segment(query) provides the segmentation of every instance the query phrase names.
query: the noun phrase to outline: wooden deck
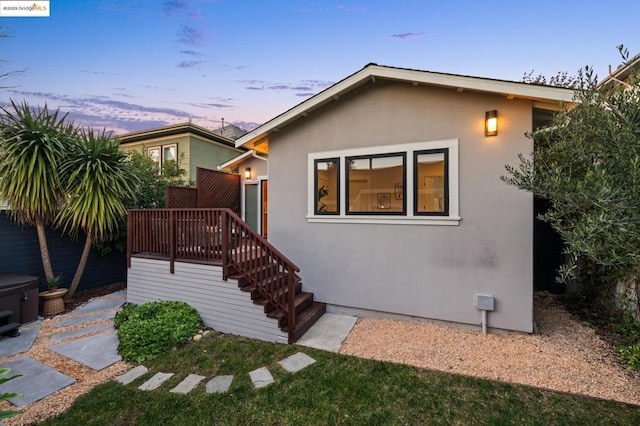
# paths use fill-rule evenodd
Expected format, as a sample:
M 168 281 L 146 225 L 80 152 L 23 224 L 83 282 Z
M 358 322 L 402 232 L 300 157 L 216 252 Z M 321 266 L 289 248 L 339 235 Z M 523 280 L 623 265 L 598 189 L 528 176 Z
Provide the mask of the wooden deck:
M 298 267 L 228 209 L 158 209 L 154 210 L 130 210 L 128 216 L 128 248 L 127 255 L 129 271 L 128 288 L 133 295 L 131 300 L 183 300 L 190 304 L 199 304 L 203 317 L 220 309 L 229 294 L 229 287 L 233 287 L 233 294 L 239 291 L 252 307 L 249 311 L 235 311 L 233 326 L 222 321 L 215 315 L 207 319 L 214 329 L 241 330 L 238 334 L 254 337 L 253 332 L 242 327 L 243 323 L 254 316 L 254 309 L 259 309 L 270 324 L 273 320 L 281 332 L 285 332 L 289 343 L 295 342 L 325 312 L 325 304 L 314 302 L 312 293 L 303 292 Z M 266 333 L 264 340 L 278 341 L 282 335 Z

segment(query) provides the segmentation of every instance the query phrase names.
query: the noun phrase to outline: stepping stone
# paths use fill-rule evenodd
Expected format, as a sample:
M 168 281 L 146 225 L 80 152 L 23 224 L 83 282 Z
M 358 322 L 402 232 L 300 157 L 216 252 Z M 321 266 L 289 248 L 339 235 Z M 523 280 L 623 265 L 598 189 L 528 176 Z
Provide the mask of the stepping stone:
M 86 313 L 96 311 L 119 308 L 120 306 L 124 304 L 124 299 L 117 300 L 101 299 L 94 299 L 81 306 L 73 311 L 74 314 Z
M 14 337 L 4 337 L 0 339 L 0 358 L 8 357 L 28 350 L 32 345 L 36 338 L 41 327 L 39 325 L 26 331 L 23 331 L 21 326 L 20 332 L 20 336 Z
M 190 374 L 181 382 L 177 386 L 170 390 L 170 392 L 174 393 L 187 394 L 197 386 L 204 378 L 206 377 L 194 374 Z
M 0 385 L 0 394 L 7 392 L 12 392 L 21 393 L 22 397 L 11 398 L 9 401 L 18 407 L 24 407 L 76 382 L 76 380 L 53 369 L 37 361 L 30 357 L 24 356 L 1 364 L 0 367 L 5 368 L 11 368 L 9 375 L 24 374 L 24 376 L 16 378 L 10 381 Z
M 117 298 L 124 299 L 122 300 L 126 301 L 126 290 L 121 290 L 105 296 L 103 297 L 113 299 Z
M 115 318 L 116 310 L 112 310 L 98 314 L 90 315 L 79 317 L 70 317 L 61 321 L 56 325 L 60 328 L 79 324 L 84 323 L 96 321 L 106 319 L 110 319 Z
M 144 365 L 140 365 L 125 373 L 115 378 L 116 381 L 124 385 L 127 385 L 131 383 L 148 372 L 148 370 Z
M 233 381 L 234 375 L 226 375 L 224 376 L 219 376 L 215 377 L 206 384 L 206 393 L 224 393 L 228 391 Z
M 269 385 L 275 381 L 269 370 L 265 366 L 257 369 L 250 372 L 249 374 L 255 388 L 261 388 Z
M 139 389 L 144 391 L 157 389 L 159 387 L 166 381 L 172 377 L 175 373 L 164 373 L 160 372 L 155 374 L 152 378 L 147 381 L 140 386 L 139 385 Z
M 50 346 L 49 349 L 59 354 L 82 364 L 94 370 L 99 371 L 121 360 L 121 356 L 117 353 L 118 342 L 117 333 L 116 335 L 116 331 L 100 334 Z
M 301 352 L 299 352 L 279 362 L 279 363 L 287 372 L 294 373 L 299 371 L 316 362 L 316 360 L 309 356 Z
M 51 341 L 56 341 L 92 333 L 98 331 L 105 330 L 114 326 L 112 323 L 104 323 L 106 324 L 101 324 L 83 328 L 67 332 L 60 333 L 52 336 L 48 339 Z

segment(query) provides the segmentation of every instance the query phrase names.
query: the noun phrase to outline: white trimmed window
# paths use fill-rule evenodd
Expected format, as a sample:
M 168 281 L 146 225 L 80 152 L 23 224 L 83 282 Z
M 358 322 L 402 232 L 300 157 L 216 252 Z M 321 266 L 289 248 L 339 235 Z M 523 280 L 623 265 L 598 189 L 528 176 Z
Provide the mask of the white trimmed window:
M 308 154 L 308 222 L 379 223 L 441 225 L 455 225 L 459 224 L 458 197 L 458 139 L 445 140 L 314 153 Z
M 158 173 L 160 174 L 162 170 L 162 167 L 170 161 L 177 161 L 177 144 L 171 144 L 167 145 L 164 145 L 152 147 L 147 148 L 147 154 L 156 165 L 158 169 Z

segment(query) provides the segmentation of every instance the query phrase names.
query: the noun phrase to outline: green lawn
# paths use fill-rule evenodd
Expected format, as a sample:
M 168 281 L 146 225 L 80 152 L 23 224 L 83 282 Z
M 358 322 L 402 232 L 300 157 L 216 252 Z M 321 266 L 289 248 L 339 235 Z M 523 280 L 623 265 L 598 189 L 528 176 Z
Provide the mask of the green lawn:
M 413 367 L 346 356 L 295 346 L 268 343 L 212 333 L 198 342 L 192 342 L 146 365 L 151 372 L 129 385 L 124 386 L 112 381 L 99 386 L 77 400 L 67 412 L 42 424 L 49 425 L 208 425 L 219 424 L 300 425 L 348 424 L 369 425 L 405 424 L 413 425 L 434 424 L 537 424 L 541 425 L 562 424 L 588 425 L 640 424 L 640 409 L 622 404 L 566 395 L 520 386 L 419 369 Z M 304 352 L 316 359 L 316 363 L 295 374 L 288 373 L 278 365 L 278 361 L 298 351 Z M 236 375 L 229 393 L 224 394 L 205 394 L 205 384 L 213 375 Z M 248 375 L 249 371 L 267 365 L 277 382 L 263 389 L 253 389 Z M 188 395 L 173 394 L 168 391 L 191 372 L 208 377 Z M 172 379 L 157 390 L 144 392 L 136 388 L 157 371 L 177 373 Z

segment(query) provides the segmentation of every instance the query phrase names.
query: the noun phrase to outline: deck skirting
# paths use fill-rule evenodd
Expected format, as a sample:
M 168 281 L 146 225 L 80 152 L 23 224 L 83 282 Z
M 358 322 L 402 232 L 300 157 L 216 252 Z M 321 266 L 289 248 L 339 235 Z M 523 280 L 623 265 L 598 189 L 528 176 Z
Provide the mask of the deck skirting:
M 229 279 L 225 282 L 222 278 L 222 266 L 181 262 L 175 261 L 175 271 L 171 275 L 169 260 L 152 259 L 133 256 L 131 260 L 131 266 L 128 270 L 127 285 L 127 301 L 136 304 L 160 300 L 175 300 L 184 301 L 196 309 L 202 318 L 204 325 L 220 332 L 254 338 L 266 341 L 283 343 L 287 343 L 287 335 L 278 328 L 276 320 L 266 316 L 261 305 L 254 304 L 251 300 L 250 294 L 239 289 L 237 280 Z

